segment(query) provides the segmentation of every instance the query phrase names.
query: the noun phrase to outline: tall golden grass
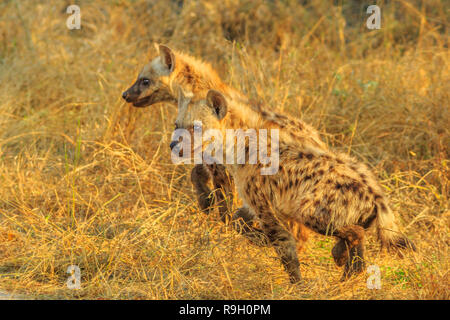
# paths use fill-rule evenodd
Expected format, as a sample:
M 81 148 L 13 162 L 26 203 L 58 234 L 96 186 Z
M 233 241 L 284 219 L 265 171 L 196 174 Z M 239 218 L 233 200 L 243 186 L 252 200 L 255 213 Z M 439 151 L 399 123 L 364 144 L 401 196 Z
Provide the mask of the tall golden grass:
M 442 0 L 376 1 L 381 9 L 381 30 L 367 30 L 364 1 L 221 1 L 130 1 L 76 1 L 82 12 L 81 30 L 67 30 L 65 8 L 71 3 L 53 0 L 42 2 L 9 0 L 0 2 L 0 291 L 40 298 L 125 299 L 449 299 L 449 96 L 450 90 L 448 38 L 449 11 Z M 136 110 L 122 102 L 120 93 L 132 83 L 139 70 L 154 53 L 153 42 L 164 43 L 210 62 L 227 81 L 253 98 L 258 97 L 273 108 L 301 118 L 318 128 L 330 147 L 350 153 L 371 166 L 384 186 L 404 232 L 417 243 L 419 252 L 400 259 L 381 250 L 373 235 L 367 239 L 367 263 L 380 266 L 382 290 L 371 290 L 366 287 L 367 273 L 339 283 L 341 271 L 330 258 L 333 239 L 313 235 L 299 258 L 306 286 L 291 286 L 272 248 L 256 248 L 217 220 L 217 216 L 200 214 L 189 179 L 190 167 L 172 165 L 168 145 L 176 111 L 174 107 L 162 104 Z M 68 265 L 81 267 L 81 290 L 71 290 L 66 287 Z

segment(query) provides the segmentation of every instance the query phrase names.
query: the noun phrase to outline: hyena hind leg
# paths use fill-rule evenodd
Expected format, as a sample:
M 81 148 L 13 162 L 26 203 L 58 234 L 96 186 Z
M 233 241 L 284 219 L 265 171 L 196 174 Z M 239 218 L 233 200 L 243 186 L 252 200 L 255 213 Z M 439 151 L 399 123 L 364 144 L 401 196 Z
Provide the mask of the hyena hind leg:
M 335 263 L 339 266 L 345 265 L 344 273 L 341 280 L 345 280 L 354 274 L 358 274 L 364 271 L 365 266 L 364 257 L 364 238 L 365 234 L 363 228 L 359 226 L 354 225 L 352 226 L 344 227 L 334 233 L 335 236 L 339 238 L 339 240 L 333 248 L 332 253 Z
M 349 258 L 349 249 L 344 239 L 338 239 L 338 240 L 335 245 L 332 249 L 332 255 L 337 266 L 342 267 L 346 263 Z

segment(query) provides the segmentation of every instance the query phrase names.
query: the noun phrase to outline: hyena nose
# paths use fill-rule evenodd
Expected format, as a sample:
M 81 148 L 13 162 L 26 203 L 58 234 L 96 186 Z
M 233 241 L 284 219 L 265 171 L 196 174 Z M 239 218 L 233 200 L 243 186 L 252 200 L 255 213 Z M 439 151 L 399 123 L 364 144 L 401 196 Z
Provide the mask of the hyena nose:
M 128 96 L 128 92 L 127 91 L 123 92 L 122 97 L 122 98 L 126 100 Z

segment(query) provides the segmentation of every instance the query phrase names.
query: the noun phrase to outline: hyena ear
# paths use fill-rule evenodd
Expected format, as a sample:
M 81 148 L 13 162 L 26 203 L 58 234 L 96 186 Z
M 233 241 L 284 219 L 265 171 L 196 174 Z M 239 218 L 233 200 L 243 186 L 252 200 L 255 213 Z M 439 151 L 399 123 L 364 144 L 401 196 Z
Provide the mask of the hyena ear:
M 207 94 L 207 105 L 212 108 L 218 119 L 221 120 L 224 118 L 227 112 L 227 102 L 224 96 L 219 92 L 215 90 L 209 90 Z
M 174 70 L 175 66 L 175 56 L 172 50 L 168 47 L 164 45 L 159 45 L 159 52 L 161 60 L 161 61 L 164 66 L 169 72 L 170 73 Z
M 179 110 L 180 110 L 186 107 L 190 102 L 193 96 L 194 95 L 190 92 L 185 92 L 180 86 L 178 89 L 178 106 Z

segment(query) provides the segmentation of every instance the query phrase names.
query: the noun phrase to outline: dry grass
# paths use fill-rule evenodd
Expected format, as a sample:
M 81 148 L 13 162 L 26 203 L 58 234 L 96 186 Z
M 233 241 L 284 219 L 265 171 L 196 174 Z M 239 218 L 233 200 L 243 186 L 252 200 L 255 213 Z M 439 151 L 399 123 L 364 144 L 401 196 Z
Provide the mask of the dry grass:
M 324 1 L 268 1 L 211 1 L 207 2 L 181 1 L 76 1 L 82 9 L 82 30 L 69 31 L 65 26 L 67 1 L 1 1 L 0 7 L 0 290 L 42 298 L 179 299 L 449 299 L 449 94 L 450 90 L 448 36 L 449 12 L 443 1 L 378 1 L 382 9 L 382 30 L 365 30 L 364 2 Z M 304 119 L 320 130 L 330 146 L 352 154 L 369 164 L 381 179 L 405 232 L 418 244 L 419 253 L 400 259 L 381 251 L 373 236 L 368 238 L 367 263 L 381 266 L 382 290 L 366 289 L 367 273 L 340 283 L 340 272 L 331 259 L 332 239 L 313 235 L 301 256 L 301 272 L 308 282 L 304 288 L 291 286 L 272 249 L 255 247 L 210 216 L 199 213 L 189 180 L 190 167 L 171 164 L 168 145 L 176 109 L 162 104 L 145 109 L 132 109 L 119 98 L 153 51 L 153 41 L 165 43 L 211 62 L 225 79 L 252 97 L 259 96 L 269 105 Z M 67 267 L 74 263 L 82 268 L 82 290 L 66 289 Z

